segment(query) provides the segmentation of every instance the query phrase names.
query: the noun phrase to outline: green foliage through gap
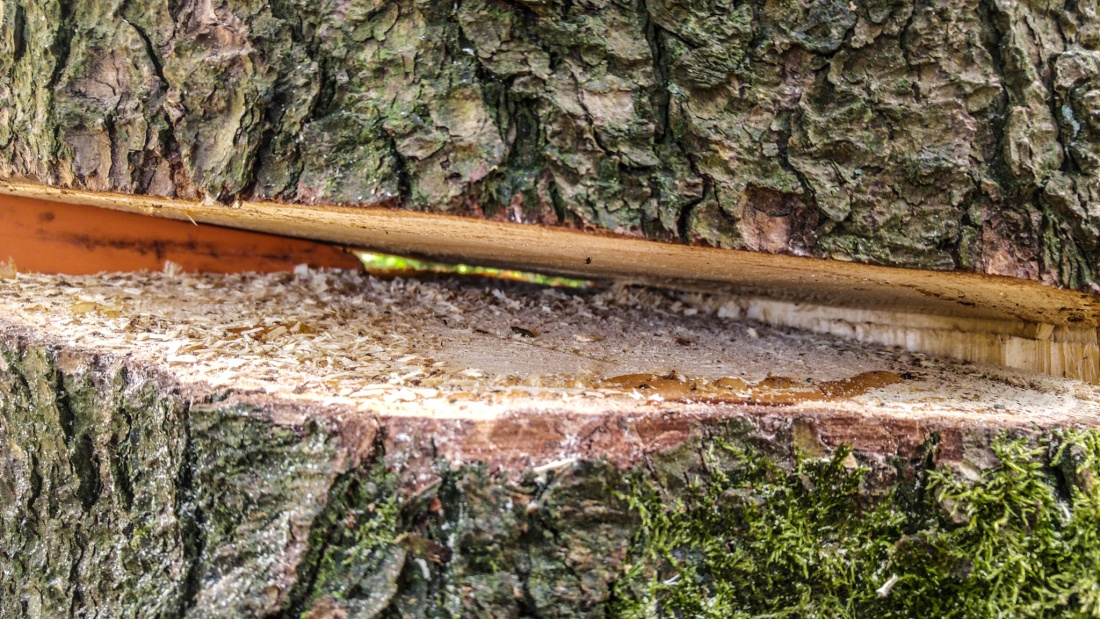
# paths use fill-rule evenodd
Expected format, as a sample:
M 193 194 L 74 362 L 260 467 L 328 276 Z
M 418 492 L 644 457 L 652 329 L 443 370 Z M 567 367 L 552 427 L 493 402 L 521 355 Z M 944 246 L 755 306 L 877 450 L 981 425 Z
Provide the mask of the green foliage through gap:
M 426 261 L 380 253 L 359 251 L 354 253 L 368 272 L 383 275 L 409 275 L 432 274 L 479 277 L 517 281 L 541 286 L 571 288 L 588 288 L 594 284 L 590 281 L 538 273 L 461 264 L 451 264 Z

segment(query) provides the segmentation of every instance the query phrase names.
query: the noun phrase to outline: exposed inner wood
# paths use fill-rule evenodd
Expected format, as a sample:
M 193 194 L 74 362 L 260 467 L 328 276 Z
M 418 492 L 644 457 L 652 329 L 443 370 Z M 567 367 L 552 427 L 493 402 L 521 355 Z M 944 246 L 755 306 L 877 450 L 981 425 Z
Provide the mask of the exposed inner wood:
M 903 383 L 911 374 L 902 375 L 886 371 L 863 372 L 850 378 L 828 381 L 801 380 L 788 377 L 771 376 L 753 385 L 739 378 L 726 377 L 711 381 L 687 378 L 674 373 L 664 376 L 653 374 L 632 374 L 605 379 L 598 384 L 603 388 L 624 393 L 640 392 L 645 395 L 659 397 L 666 401 L 689 402 L 751 404 L 785 406 L 804 402 L 845 400 L 862 395 L 872 390 Z
M 997 320 L 923 314 L 883 308 L 862 309 L 785 301 L 758 297 L 742 297 L 725 303 L 725 312 L 738 313 L 767 324 L 803 329 L 869 343 L 900 347 L 908 350 L 973 362 L 995 364 L 1018 369 L 1100 383 L 1100 343 L 1097 330 L 1092 327 L 1061 326 L 1017 320 Z
M 19 270 L 42 273 L 89 274 L 106 271 L 160 270 L 166 261 L 174 262 L 185 271 L 225 273 L 287 271 L 304 262 L 317 267 L 357 268 L 358 262 L 354 255 L 337 247 L 317 242 L 184 221 L 172 221 L 74 204 L 66 204 L 5 195 L 0 198 L 0 262 L 13 260 Z
M 331 406 L 406 419 L 482 421 L 489 427 L 517 413 L 569 417 L 662 413 L 720 415 L 757 408 L 786 415 L 869 416 L 878 420 L 949 419 L 971 423 L 1013 423 L 1039 419 L 1053 423 L 1100 422 L 1100 387 L 1001 368 L 935 360 L 919 354 L 791 329 L 770 327 L 721 309 L 727 305 L 708 295 L 619 286 L 598 290 L 566 291 L 505 282 L 386 280 L 351 271 L 322 272 L 300 269 L 294 274 L 231 276 L 149 273 L 70 277 L 22 274 L 0 282 L 0 315 L 6 324 L 63 346 L 160 368 L 203 391 L 229 389 L 311 406 Z M 551 450 L 553 457 L 569 456 L 569 423 L 556 427 L 563 443 Z
M 679 287 L 720 289 L 843 307 L 880 307 L 919 313 L 978 318 L 1019 320 L 1056 325 L 1100 326 L 1100 296 L 1051 288 L 1034 282 L 964 273 L 923 271 L 644 241 L 624 236 L 537 225 L 514 224 L 400 210 L 319 205 L 307 206 L 266 202 L 239 202 L 228 208 L 222 204 L 71 190 L 9 182 L 0 184 L 0 193 L 109 208 L 170 218 L 366 247 L 393 253 L 515 267 L 588 277 L 612 277 Z
M 399 210 L 241 202 L 229 207 L 218 204 L 66 190 L 35 185 L 0 183 L 0 193 L 86 205 L 326 241 L 436 259 L 512 267 L 593 278 L 609 278 L 675 288 L 739 295 L 741 310 L 761 322 L 801 328 L 970 361 L 990 363 L 1093 382 L 1100 381 L 1100 297 L 1009 278 L 960 273 L 910 270 L 653 242 L 609 234 L 534 225 L 513 224 Z

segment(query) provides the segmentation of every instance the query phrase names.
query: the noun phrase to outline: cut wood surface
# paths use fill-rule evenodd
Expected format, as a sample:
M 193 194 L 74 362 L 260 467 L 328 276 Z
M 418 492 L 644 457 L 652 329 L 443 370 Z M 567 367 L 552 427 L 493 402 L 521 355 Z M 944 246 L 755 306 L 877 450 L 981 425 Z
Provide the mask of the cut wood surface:
M 238 203 L 235 208 L 173 200 L 87 193 L 22 185 L 0 185 L 0 192 L 44 198 L 62 203 L 92 204 L 112 209 L 260 230 L 277 234 L 294 234 L 402 254 L 530 269 L 693 290 L 736 294 L 742 298 L 739 311 L 770 324 L 796 327 L 963 360 L 996 364 L 1095 382 L 1100 381 L 1100 297 L 1008 278 L 883 267 L 649 242 L 610 234 L 589 234 L 557 228 L 527 226 L 397 210 L 286 205 L 274 203 Z
M 304 240 L 218 227 L 187 221 L 167 221 L 90 207 L 8 196 L 0 198 L 0 262 L 14 261 L 15 268 L 27 272 L 79 275 L 113 271 L 161 270 L 167 260 L 185 271 L 223 273 L 288 271 L 301 264 L 322 267 L 353 269 L 360 264 L 353 254 L 338 247 Z
M 1094 0 L 1039 3 L 966 0 L 948 6 L 909 0 L 786 2 L 571 2 L 470 0 L 437 3 L 412 0 L 346 5 L 288 0 L 253 3 L 13 0 L 0 13 L 0 178 L 52 187 L 233 204 L 237 200 L 305 205 L 382 206 L 625 234 L 666 241 L 935 270 L 977 271 L 1095 292 L 1100 280 L 1100 97 L 1100 14 Z M 282 230 L 312 235 L 314 227 L 292 220 Z M 259 213 L 245 211 L 223 217 L 242 221 Z
M 870 609 L 935 606 L 944 588 L 960 588 L 954 602 L 1004 609 L 1023 602 L 1079 610 L 1082 598 L 1062 593 L 1094 570 L 1095 547 L 1084 545 L 1067 560 L 1019 549 L 1015 537 L 1041 545 L 1028 509 L 1054 519 L 1066 544 L 1093 524 L 1084 503 L 1058 502 L 1093 491 L 1090 437 L 1100 440 L 1100 386 L 991 366 L 955 362 L 751 321 L 731 299 L 624 286 L 573 290 L 490 281 L 377 279 L 361 272 L 302 270 L 266 275 L 200 275 L 172 272 L 61 276 L 22 274 L 0 281 L 0 598 L 0 611 L 23 616 L 152 614 L 175 617 L 434 617 L 438 616 L 633 617 L 631 604 L 676 608 L 675 582 L 646 540 L 664 539 L 654 517 L 676 518 L 696 487 L 721 497 L 706 508 L 718 534 L 769 548 L 762 556 L 744 555 L 741 564 L 755 572 L 809 550 L 766 543 L 741 521 L 762 509 L 768 527 L 797 526 L 814 559 L 766 583 L 768 595 L 728 598 L 705 588 L 694 594 L 759 612 L 838 599 Z M 1011 597 L 979 571 L 907 576 L 893 597 L 875 593 L 895 573 L 932 563 L 938 552 L 994 557 L 1000 564 L 1022 561 L 1042 576 Z M 990 483 L 1006 518 L 987 525 L 949 490 L 931 491 L 929 474 L 972 487 L 971 501 Z M 845 534 L 871 504 L 895 509 L 919 528 Z M 860 577 L 855 589 L 819 578 L 835 558 Z M 1026 482 L 1050 495 L 1015 497 L 1018 475 L 1061 470 Z M 772 462 L 765 475 L 728 488 L 761 463 Z M 982 554 L 967 545 L 966 530 L 983 540 Z M 899 559 L 874 548 L 908 548 Z M 904 545 L 916 534 L 929 541 L 916 548 Z
M 426 415 L 435 409 L 457 411 L 465 405 L 450 401 L 472 399 L 474 409 L 490 416 L 509 407 L 563 407 L 578 411 L 608 408 L 626 410 L 672 398 L 677 408 L 766 401 L 784 395 L 750 388 L 773 376 L 789 378 L 792 397 L 783 401 L 794 411 L 873 411 L 875 415 L 967 417 L 974 414 L 1040 415 L 1068 420 L 1099 413 L 1096 387 L 989 366 L 963 366 L 896 349 L 866 345 L 802 331 L 770 327 L 747 318 L 738 299 L 619 286 L 576 291 L 488 281 L 468 284 L 397 279 L 388 282 L 355 272 L 324 272 L 299 269 L 299 274 L 224 277 L 155 273 L 113 274 L 79 278 L 24 275 L 0 282 L 4 315 L 72 347 L 95 341 L 98 352 L 133 356 L 158 367 L 177 368 L 195 382 L 280 395 L 294 400 L 334 402 L 374 409 L 380 407 Z M 884 384 L 873 396 L 852 392 L 849 397 L 810 397 L 805 394 L 819 386 L 877 372 L 909 377 Z M 661 388 L 642 386 L 647 375 L 674 377 Z M 723 394 L 707 386 L 723 379 L 733 381 Z M 951 395 L 965 392 L 981 395 L 969 403 Z M 1004 386 L 1014 381 L 1023 386 L 1020 392 Z M 607 383 L 606 379 L 625 376 L 627 382 Z M 1029 389 L 1031 380 L 1049 387 Z
M 77 191 L 13 183 L 0 183 L 0 193 L 118 210 L 286 235 L 290 234 L 406 255 L 544 271 L 585 277 L 612 278 L 648 284 L 736 292 L 839 307 L 895 309 L 910 312 L 980 319 L 1009 320 L 1065 326 L 1100 327 L 1100 296 L 1053 288 L 1011 278 L 893 268 L 729 250 L 692 247 L 671 243 L 655 243 L 609 233 L 591 234 L 573 230 L 378 208 L 304 206 L 270 202 L 239 202 L 232 208 L 210 203 Z

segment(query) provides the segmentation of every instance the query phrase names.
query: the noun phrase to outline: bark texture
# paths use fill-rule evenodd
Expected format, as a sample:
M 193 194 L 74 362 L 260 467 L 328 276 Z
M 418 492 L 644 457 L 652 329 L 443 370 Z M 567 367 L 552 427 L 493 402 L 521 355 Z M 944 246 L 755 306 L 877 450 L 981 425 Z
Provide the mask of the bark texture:
M 821 0 L 806 2 L 719 0 L 528 0 L 392 1 L 4 0 L 0 5 L 0 176 L 96 190 L 233 201 L 237 197 L 357 205 L 382 205 L 620 231 L 656 239 L 933 269 L 977 270 L 1081 289 L 1098 288 L 1100 257 L 1100 7 L 1095 0 Z
M 0 343 L 0 617 L 301 617 L 310 619 L 468 617 L 549 617 L 773 616 L 780 611 L 808 617 L 873 616 L 1099 616 L 1100 609 L 1098 524 L 1100 436 L 1096 429 L 1068 430 L 993 417 L 984 424 L 870 419 L 844 414 L 792 419 L 781 412 L 751 411 L 696 417 L 547 418 L 528 411 L 489 427 L 440 417 L 389 418 L 223 390 L 205 393 L 179 387 L 169 376 L 108 357 L 38 343 L 7 331 Z M 519 463 L 557 434 L 573 428 L 589 437 L 580 457 L 532 468 Z M 461 462 L 453 455 L 499 431 L 510 439 Z M 884 594 L 875 593 L 894 572 L 905 576 Z

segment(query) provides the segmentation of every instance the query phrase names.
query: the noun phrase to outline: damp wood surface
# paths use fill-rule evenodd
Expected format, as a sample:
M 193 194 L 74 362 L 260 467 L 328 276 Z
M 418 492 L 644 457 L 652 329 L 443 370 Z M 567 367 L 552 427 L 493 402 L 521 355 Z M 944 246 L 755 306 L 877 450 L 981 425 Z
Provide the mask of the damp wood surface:
M 234 204 L 238 200 L 324 206 L 378 206 L 619 233 L 663 241 L 942 271 L 970 271 L 1095 292 L 1100 274 L 1100 128 L 1096 124 L 1100 75 L 1100 31 L 1095 0 L 1040 3 L 967 0 L 946 6 L 906 0 L 801 3 L 668 0 L 648 2 L 370 2 L 358 10 L 297 0 L 244 3 L 12 0 L 0 14 L 0 178 L 45 187 Z M 285 229 L 309 234 L 312 226 L 292 220 Z
M 560 289 L 481 279 L 383 279 L 359 272 L 300 269 L 291 274 L 189 274 L 169 265 L 166 271 L 79 276 L 5 273 L 0 283 L 0 612 L 37 619 L 54 617 L 59 607 L 81 616 L 404 618 L 511 616 L 633 619 L 647 608 L 719 603 L 757 618 L 782 610 L 829 618 L 836 603 L 897 613 L 940 608 L 944 589 L 952 591 L 960 619 L 1034 607 L 1089 616 L 1088 582 L 1100 561 L 1095 542 L 1095 468 L 1100 459 L 1100 386 L 989 365 L 963 363 L 752 321 L 736 299 L 628 286 Z M 758 550 L 683 595 L 667 558 L 702 551 L 708 538 Z M 994 568 L 1008 563 L 1033 575 L 1009 587 Z M 754 586 L 721 594 L 744 577 Z M 691 529 L 706 539 L 662 534 Z M 946 561 L 942 572 L 913 569 Z M 694 559 L 678 569 L 705 569 Z

